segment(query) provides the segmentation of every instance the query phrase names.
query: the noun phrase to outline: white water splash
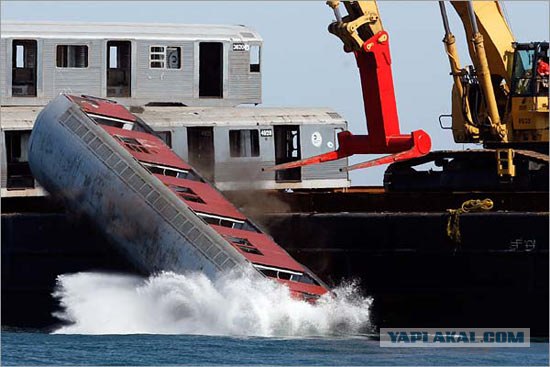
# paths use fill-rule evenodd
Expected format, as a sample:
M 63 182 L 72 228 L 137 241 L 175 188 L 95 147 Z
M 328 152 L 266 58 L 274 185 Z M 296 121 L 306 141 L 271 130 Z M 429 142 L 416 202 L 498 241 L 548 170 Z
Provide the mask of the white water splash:
M 314 305 L 291 298 L 288 288 L 271 280 L 245 276 L 226 275 L 213 282 L 201 273 L 183 275 L 168 272 L 164 272 L 145 279 L 133 276 L 99 273 L 79 273 L 59 276 L 54 296 L 60 299 L 63 310 L 55 315 L 71 324 L 62 327 L 54 333 L 81 334 L 185 334 L 251 336 L 302 336 L 356 334 L 368 326 L 371 299 L 359 296 L 356 285 L 352 283 L 341 286 L 334 290 L 336 297 L 325 295 Z

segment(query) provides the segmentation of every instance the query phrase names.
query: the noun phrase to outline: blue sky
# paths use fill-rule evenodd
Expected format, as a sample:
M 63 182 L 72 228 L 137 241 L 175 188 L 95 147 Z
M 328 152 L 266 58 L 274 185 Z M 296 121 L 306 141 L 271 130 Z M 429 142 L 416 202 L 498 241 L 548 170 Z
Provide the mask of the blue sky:
M 324 1 L 187 1 L 182 2 L 114 1 L 94 1 L 31 2 L 2 0 L 1 5 L 1 20 L 24 20 L 201 23 L 243 24 L 257 29 L 264 38 L 263 61 L 263 106 L 324 106 L 333 108 L 348 120 L 350 130 L 356 134 L 365 134 L 366 128 L 358 72 L 352 55 L 343 53 L 340 41 L 325 30 L 334 16 Z M 450 132 L 439 128 L 438 115 L 450 112 L 450 93 L 452 81 L 449 75 L 449 65 L 443 50 L 443 29 L 437 1 L 410 2 L 406 1 L 380 1 L 379 6 L 384 26 L 390 35 L 394 80 L 402 133 L 422 128 L 432 136 L 433 149 L 460 149 L 464 147 L 454 143 Z M 515 1 L 503 3 L 517 41 L 549 40 L 549 1 Z M 353 172 L 351 177 L 354 185 L 381 185 L 385 166 Z M 470 64 L 461 23 L 452 8 L 448 6 L 452 29 L 457 37 L 462 64 Z M 353 157 L 352 163 L 365 161 L 373 156 Z

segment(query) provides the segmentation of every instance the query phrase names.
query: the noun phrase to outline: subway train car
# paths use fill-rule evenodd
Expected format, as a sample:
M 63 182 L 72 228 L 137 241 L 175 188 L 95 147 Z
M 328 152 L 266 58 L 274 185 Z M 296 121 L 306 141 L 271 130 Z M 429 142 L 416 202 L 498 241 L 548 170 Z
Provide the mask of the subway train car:
M 135 115 L 151 122 L 150 126 L 173 148 L 175 152 L 196 167 L 222 190 L 261 190 L 343 188 L 350 185 L 347 173 L 339 170 L 347 165 L 347 159 L 311 166 L 275 172 L 265 172 L 261 169 L 276 164 L 288 162 L 331 151 L 337 143 L 336 135 L 347 128 L 347 123 L 339 114 L 327 108 L 175 108 L 144 107 Z
M 288 286 L 290 292 L 299 298 L 312 301 L 329 290 L 313 273 L 296 261 L 265 233 L 238 210 L 191 166 L 175 154 L 162 140 L 158 138 L 146 123 L 115 102 L 96 98 L 61 95 L 48 104 L 38 116 L 29 143 L 29 162 L 33 172 L 48 191 L 59 198 L 74 212 L 87 216 L 110 240 L 114 247 L 140 271 L 146 275 L 166 270 L 181 273 L 188 271 L 200 271 L 213 280 L 225 271 L 240 269 L 257 270 L 253 274 L 273 278 Z M 125 124 L 113 127 L 112 120 Z
M 0 48 L 3 69 L 0 75 L 1 105 L 44 105 L 61 93 L 85 94 L 112 99 L 127 106 L 140 105 L 216 106 L 231 106 L 261 103 L 261 55 L 262 39 L 255 31 L 245 26 L 234 25 L 138 24 L 110 23 L 2 22 Z

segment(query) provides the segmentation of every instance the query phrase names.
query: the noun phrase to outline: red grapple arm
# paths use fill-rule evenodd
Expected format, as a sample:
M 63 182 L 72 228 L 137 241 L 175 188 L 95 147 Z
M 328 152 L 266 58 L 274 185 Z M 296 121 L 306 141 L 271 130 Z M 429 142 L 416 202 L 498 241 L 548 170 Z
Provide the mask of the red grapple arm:
M 360 74 L 365 112 L 367 123 L 368 135 L 354 135 L 348 131 L 344 131 L 338 134 L 338 150 L 300 160 L 264 168 L 267 172 L 298 167 L 346 158 L 355 154 L 389 154 L 391 155 L 348 167 L 344 170 L 350 170 L 375 166 L 409 159 L 422 156 L 430 152 L 431 146 L 431 140 L 428 134 L 422 130 L 417 130 L 407 135 L 400 133 L 391 66 L 391 60 L 388 34 L 384 31 L 380 31 L 364 43 L 361 50 L 355 52 L 356 59 Z

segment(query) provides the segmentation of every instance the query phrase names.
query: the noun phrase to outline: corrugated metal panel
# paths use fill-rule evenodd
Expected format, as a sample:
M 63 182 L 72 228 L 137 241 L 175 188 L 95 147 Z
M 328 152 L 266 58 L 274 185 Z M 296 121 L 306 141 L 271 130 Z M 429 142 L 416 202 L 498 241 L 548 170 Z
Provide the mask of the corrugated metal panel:
M 2 188 L 6 188 L 7 186 L 7 159 L 5 147 L 5 133 L 2 129 L 2 131 L 0 131 L 0 187 Z
M 256 126 L 253 127 L 249 126 L 240 126 L 236 124 L 232 126 L 218 126 L 214 128 L 214 135 L 215 157 L 216 161 L 224 162 L 229 161 L 242 162 L 246 161 L 251 163 L 263 161 L 274 161 L 274 137 L 263 137 L 259 136 L 259 157 L 231 157 L 230 152 L 229 133 L 233 130 L 239 130 L 243 129 L 250 130 L 255 130 L 259 132 L 260 128 Z
M 0 125 L 3 130 L 31 130 L 34 124 L 36 117 L 40 111 L 42 107 L 1 107 L 0 112 L 1 117 L 0 120 Z
M 194 61 L 194 47 L 193 42 L 173 42 L 151 41 L 136 41 L 137 53 L 136 68 L 137 76 L 136 85 L 133 89 L 135 97 L 150 99 L 155 102 L 181 102 L 185 99 L 189 99 L 193 98 L 193 94 L 194 72 L 195 68 Z M 181 47 L 181 69 L 151 69 L 149 64 L 150 60 L 150 46 L 168 46 Z
M 302 158 L 309 157 L 329 152 L 336 149 L 336 129 L 341 129 L 342 125 L 333 124 L 331 125 L 304 125 L 300 127 L 301 147 L 301 152 Z M 348 173 L 339 171 L 347 164 L 347 160 L 344 159 L 311 166 L 303 167 L 302 172 L 302 180 L 323 179 L 329 179 L 346 178 Z M 314 135 L 322 139 L 315 145 L 313 139 Z
M 0 94 L 3 100 L 8 94 L 7 78 L 8 72 L 11 76 L 11 59 L 8 63 L 8 40 L 3 38 L 0 41 Z
M 176 154 L 182 158 L 186 161 L 188 161 L 187 137 L 187 131 L 185 128 L 177 129 L 173 129 L 161 128 L 156 131 L 170 131 L 172 140 L 172 148 Z
M 250 182 L 264 180 L 274 180 L 274 172 L 262 172 L 260 168 L 267 166 L 273 165 L 274 161 L 241 161 L 234 159 L 223 162 L 218 162 L 215 166 L 215 182 L 237 182 L 241 181 L 249 184 Z
M 44 67 L 44 71 L 49 70 L 53 77 L 51 87 L 44 90 L 47 96 L 52 98 L 60 93 L 97 95 L 101 95 L 100 88 L 101 84 L 103 59 L 101 56 L 101 42 L 88 40 L 61 39 L 59 40 L 44 40 L 43 49 Z M 57 67 L 56 62 L 56 50 L 58 45 L 84 45 L 88 46 L 88 68 L 65 68 Z
M 214 132 L 215 158 L 215 181 L 242 181 L 274 180 L 274 172 L 262 172 L 260 168 L 274 164 L 274 146 L 273 137 L 265 138 L 259 137 L 259 157 L 231 157 L 229 143 L 229 130 L 249 129 L 258 130 L 258 127 L 242 126 L 237 125 L 230 127 L 215 127 Z
M 334 111 L 328 108 L 286 107 L 264 107 L 244 108 L 222 107 L 217 108 L 203 107 L 153 107 L 145 106 L 142 112 L 136 114 L 147 121 L 153 128 L 160 127 L 203 126 L 247 126 L 288 124 L 295 125 L 329 125 L 345 129 L 347 124 L 343 118 L 335 119 L 327 114 Z
M 342 129 L 341 125 L 332 124 L 328 125 L 304 125 L 300 126 L 301 152 L 302 157 L 313 156 L 329 152 L 335 149 L 336 145 L 336 129 Z
M 54 87 L 55 83 L 55 65 L 56 61 L 55 56 L 55 44 L 60 41 L 54 40 L 45 40 L 42 44 L 42 80 L 43 96 L 46 98 L 53 98 L 55 95 L 55 91 Z
M 347 173 L 339 170 L 347 165 L 347 159 L 342 159 L 340 160 L 332 161 L 310 166 L 302 167 L 302 180 L 327 179 L 347 179 Z
M 229 81 L 228 98 L 248 98 L 255 101 L 254 103 L 261 103 L 261 72 L 250 72 L 250 51 L 233 51 L 231 46 L 228 55 L 229 68 L 228 83 Z

